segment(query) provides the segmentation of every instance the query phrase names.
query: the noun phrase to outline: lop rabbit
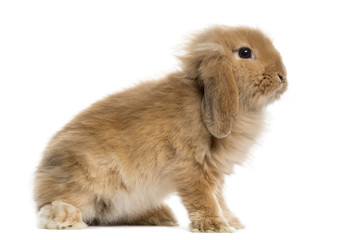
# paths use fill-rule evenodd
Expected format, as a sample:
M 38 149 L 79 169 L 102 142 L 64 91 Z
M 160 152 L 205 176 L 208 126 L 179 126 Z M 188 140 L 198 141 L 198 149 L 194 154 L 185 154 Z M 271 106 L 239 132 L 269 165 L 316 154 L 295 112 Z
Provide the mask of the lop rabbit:
M 177 225 L 171 209 L 162 202 L 170 194 L 177 192 L 188 212 L 192 231 L 209 232 L 228 232 L 244 227 L 226 205 L 223 195 L 224 176 L 231 173 L 234 165 L 242 163 L 251 147 L 263 129 L 264 110 L 268 104 L 277 100 L 287 87 L 286 71 L 279 54 L 270 41 L 260 30 L 244 27 L 214 26 L 194 35 L 186 47 L 184 55 L 180 57 L 181 69 L 157 81 L 146 82 L 125 91 L 111 95 L 97 102 L 78 115 L 52 138 L 45 151 L 41 162 L 36 172 L 34 194 L 38 212 L 38 225 L 42 228 L 62 229 L 67 228 L 83 228 L 89 225 L 125 224 L 130 225 Z

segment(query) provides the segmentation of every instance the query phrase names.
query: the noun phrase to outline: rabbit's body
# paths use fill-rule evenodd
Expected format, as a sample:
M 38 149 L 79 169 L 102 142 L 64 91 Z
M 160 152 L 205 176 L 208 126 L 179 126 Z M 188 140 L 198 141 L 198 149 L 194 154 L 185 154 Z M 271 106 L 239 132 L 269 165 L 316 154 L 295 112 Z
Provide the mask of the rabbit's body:
M 35 198 L 39 210 L 39 226 L 45 228 L 81 228 L 86 226 L 84 222 L 91 224 L 136 224 L 175 225 L 176 221 L 168 207 L 163 205 L 163 200 L 173 192 L 178 192 L 189 213 L 193 229 L 200 231 L 231 231 L 230 225 L 237 228 L 243 227 L 227 208 L 222 195 L 224 175 L 232 172 L 233 165 L 241 163 L 262 130 L 264 108 L 252 108 L 245 103 L 246 94 L 239 94 L 241 104 L 237 106 L 235 119 L 230 126 L 230 135 L 220 133 L 224 128 L 214 128 L 207 123 L 216 109 L 210 109 L 209 115 L 205 116 L 204 88 L 189 75 L 182 71 L 170 75 L 160 81 L 148 82 L 122 92 L 110 96 L 94 104 L 65 126 L 51 141 L 36 174 Z

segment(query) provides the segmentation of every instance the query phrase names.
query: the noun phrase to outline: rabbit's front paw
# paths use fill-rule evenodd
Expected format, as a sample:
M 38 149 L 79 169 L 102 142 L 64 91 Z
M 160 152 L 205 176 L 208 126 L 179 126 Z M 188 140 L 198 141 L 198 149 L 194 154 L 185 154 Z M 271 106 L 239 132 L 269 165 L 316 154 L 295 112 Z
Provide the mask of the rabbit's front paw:
M 231 219 L 230 217 L 228 221 L 230 225 L 231 226 L 238 230 L 239 229 L 244 229 L 245 227 L 240 221 L 237 217 L 232 217 Z
M 234 231 L 234 229 L 226 224 L 223 220 L 217 217 L 206 217 L 201 220 L 193 221 L 191 224 L 191 231 L 194 232 L 207 232 L 212 233 L 210 232 L 226 233 L 230 233 Z

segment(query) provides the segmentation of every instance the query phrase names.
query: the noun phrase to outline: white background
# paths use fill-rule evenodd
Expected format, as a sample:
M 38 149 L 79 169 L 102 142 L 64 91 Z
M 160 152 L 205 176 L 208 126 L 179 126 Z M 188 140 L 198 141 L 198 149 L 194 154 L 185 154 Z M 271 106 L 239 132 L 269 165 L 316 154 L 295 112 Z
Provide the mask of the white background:
M 162 239 L 286 239 L 343 239 L 343 222 L 342 192 L 343 174 L 342 153 L 343 119 L 342 115 L 343 91 L 342 8 L 337 1 L 246 1 L 242 0 L 228 1 L 146 1 L 63 1 L 31 1 L 1 0 L 0 5 L 0 175 L 0 230 L 0 237 L 10 234 L 9 240 L 19 236 L 32 239 L 97 239 L 128 239 L 139 238 Z M 236 174 L 227 179 L 226 195 L 229 205 L 246 225 L 246 229 L 232 234 L 193 234 L 189 232 L 187 215 L 178 198 L 174 196 L 168 200 L 179 220 L 180 227 L 171 228 L 157 227 L 94 227 L 79 231 L 58 231 L 40 230 L 36 228 L 36 219 L 32 197 L 33 174 L 49 138 L 80 111 L 108 94 L 119 91 L 141 81 L 159 77 L 178 68 L 175 56 L 190 33 L 212 24 L 246 25 L 260 28 L 272 38 L 276 47 L 282 55 L 288 71 L 289 89 L 280 101 L 269 107 L 268 129 L 255 148 L 245 167 L 236 167 Z

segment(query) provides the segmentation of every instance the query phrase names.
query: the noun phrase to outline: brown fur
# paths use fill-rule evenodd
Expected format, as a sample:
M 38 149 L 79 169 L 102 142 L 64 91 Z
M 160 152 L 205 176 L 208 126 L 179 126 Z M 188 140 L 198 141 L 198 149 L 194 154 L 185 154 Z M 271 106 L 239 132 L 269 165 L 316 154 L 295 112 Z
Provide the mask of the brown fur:
M 243 226 L 227 207 L 223 197 L 224 174 L 230 174 L 234 164 L 240 164 L 262 130 L 264 110 L 267 104 L 277 99 L 286 90 L 287 80 L 281 82 L 278 75 L 287 76 L 279 54 L 272 45 L 271 41 L 258 30 L 240 27 L 215 26 L 195 35 L 186 48 L 186 54 L 181 57 L 182 69 L 158 81 L 142 83 L 138 86 L 110 96 L 96 103 L 81 113 L 54 136 L 46 149 L 43 159 L 38 168 L 35 181 L 35 199 L 38 210 L 51 211 L 50 216 L 55 214 L 52 205 L 60 204 L 74 207 L 82 216 L 81 222 L 104 224 L 134 224 L 175 225 L 176 222 L 170 210 L 162 202 L 165 197 L 174 192 L 178 193 L 187 209 L 194 231 L 228 232 Z M 253 49 L 254 59 L 240 59 L 237 55 L 237 50 L 243 46 Z M 50 220 L 40 219 L 40 227 L 57 228 L 62 224 L 51 224 Z M 66 213 L 64 221 L 68 221 Z

